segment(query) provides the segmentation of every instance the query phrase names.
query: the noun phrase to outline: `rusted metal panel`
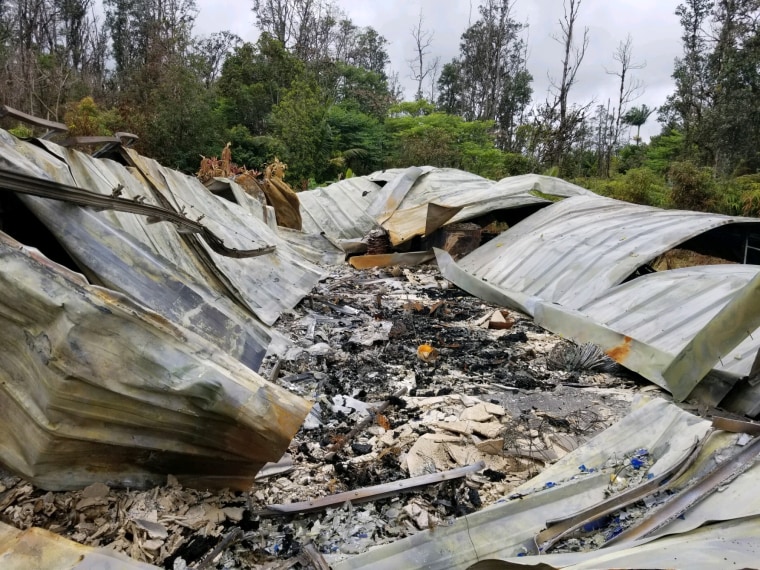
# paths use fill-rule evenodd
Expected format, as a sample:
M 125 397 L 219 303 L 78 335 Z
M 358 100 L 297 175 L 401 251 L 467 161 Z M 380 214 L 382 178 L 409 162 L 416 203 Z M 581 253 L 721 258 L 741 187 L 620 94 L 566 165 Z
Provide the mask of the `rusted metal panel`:
M 0 372 L 0 411 L 9 429 L 0 431 L 0 459 L 13 471 L 45 489 L 72 489 L 98 482 L 140 487 L 163 483 L 168 472 L 176 475 L 190 486 L 228 486 L 240 489 L 249 487 L 259 467 L 280 458 L 311 407 L 306 401 L 272 384 L 188 328 L 173 323 L 123 295 L 94 285 L 0 233 L 0 322 L 0 344 L 4 360 Z

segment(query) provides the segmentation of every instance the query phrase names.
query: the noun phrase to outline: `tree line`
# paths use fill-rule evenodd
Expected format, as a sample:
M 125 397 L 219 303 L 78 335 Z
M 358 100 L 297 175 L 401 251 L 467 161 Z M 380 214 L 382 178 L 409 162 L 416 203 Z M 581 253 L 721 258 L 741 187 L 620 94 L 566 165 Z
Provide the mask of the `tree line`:
M 556 36 L 559 54 L 547 98 L 536 101 L 527 64 L 527 27 L 514 16 L 514 0 L 480 0 L 474 20 L 461 34 L 458 56 L 443 64 L 434 54 L 434 31 L 426 29 L 422 12 L 409 31 L 416 47 L 406 63 L 417 88 L 412 100 L 404 100 L 399 70 L 391 70 L 386 39 L 374 28 L 357 26 L 333 0 L 252 0 L 250 5 L 260 34 L 256 43 L 248 43 L 226 30 L 203 37 L 194 33 L 198 11 L 194 0 L 102 0 L 102 11 L 93 0 L 0 0 L 0 77 L 4 103 L 40 117 L 66 122 L 73 134 L 87 135 L 131 131 L 140 137 L 138 150 L 187 173 L 197 169 L 201 156 L 217 156 L 228 141 L 236 164 L 259 171 L 276 156 L 288 164 L 288 180 L 300 188 L 382 168 L 424 164 L 465 169 L 492 178 L 537 171 L 574 179 L 602 193 L 639 202 L 753 213 L 760 196 L 758 141 L 760 130 L 760 0 L 685 0 L 675 10 L 681 24 L 683 53 L 673 64 L 674 91 L 658 110 L 635 104 L 643 89 L 632 37 L 624 38 L 610 58 L 608 73 L 618 84 L 615 100 L 578 103 L 572 94 L 589 42 L 589 29 L 582 26 L 584 0 L 559 0 Z M 656 114 L 662 131 L 647 143 L 641 140 L 639 128 Z

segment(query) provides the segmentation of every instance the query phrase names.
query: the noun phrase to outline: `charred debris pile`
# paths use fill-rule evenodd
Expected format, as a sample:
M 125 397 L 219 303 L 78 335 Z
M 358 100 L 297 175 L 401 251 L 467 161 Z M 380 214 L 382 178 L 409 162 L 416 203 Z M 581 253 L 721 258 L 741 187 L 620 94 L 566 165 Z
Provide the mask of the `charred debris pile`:
M 478 568 L 478 563 L 535 564 L 534 555 L 553 568 L 635 565 L 710 567 L 718 540 L 725 560 L 748 567 L 757 546 L 760 508 L 754 489 L 760 391 L 756 380 L 760 319 L 756 219 L 658 209 L 617 202 L 551 177 L 528 175 L 493 182 L 461 171 L 424 167 L 380 172 L 297 194 L 301 230 L 278 226 L 278 203 L 296 207 L 282 178 L 186 177 L 129 149 L 129 135 L 98 141 L 20 140 L 0 130 L 0 400 L 4 425 L 0 438 L 0 556 L 5 567 L 82 567 L 81 563 L 140 568 Z M 676 249 L 722 262 L 668 269 Z M 101 146 L 91 155 L 74 149 L 79 143 Z M 272 200 L 273 187 L 288 200 Z

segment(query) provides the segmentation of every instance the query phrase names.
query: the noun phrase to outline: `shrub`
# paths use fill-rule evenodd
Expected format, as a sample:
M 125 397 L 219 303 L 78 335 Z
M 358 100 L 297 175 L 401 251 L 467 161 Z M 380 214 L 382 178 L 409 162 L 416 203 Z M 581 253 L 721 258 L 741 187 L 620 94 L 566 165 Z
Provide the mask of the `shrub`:
M 707 167 L 698 167 L 690 161 L 672 163 L 668 173 L 672 184 L 671 201 L 674 207 L 682 209 L 702 211 L 712 211 L 715 204 L 715 184 L 712 169 Z
M 69 130 L 69 134 L 73 136 L 107 136 L 120 129 L 121 118 L 115 109 L 105 110 L 100 108 L 91 97 L 86 97 L 77 102 L 68 103 L 64 119 Z

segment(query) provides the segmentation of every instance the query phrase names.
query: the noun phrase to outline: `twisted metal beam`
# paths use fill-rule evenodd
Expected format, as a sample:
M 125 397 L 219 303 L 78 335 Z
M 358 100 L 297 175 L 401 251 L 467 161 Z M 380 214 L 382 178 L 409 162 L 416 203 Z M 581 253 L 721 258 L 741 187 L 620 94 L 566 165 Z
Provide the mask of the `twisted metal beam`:
M 223 240 L 199 222 L 203 215 L 195 221 L 167 208 L 143 203 L 139 197 L 133 200 L 119 197 L 122 187 L 118 186 L 114 188 L 111 196 L 102 195 L 80 188 L 0 168 L 0 190 L 15 192 L 50 199 L 62 201 L 85 207 L 91 207 L 97 210 L 111 210 L 148 216 L 148 223 L 166 221 L 174 223 L 180 233 L 198 233 L 212 250 L 221 255 L 236 258 L 254 257 L 272 253 L 277 248 L 273 245 L 253 249 L 241 250 L 225 246 Z

